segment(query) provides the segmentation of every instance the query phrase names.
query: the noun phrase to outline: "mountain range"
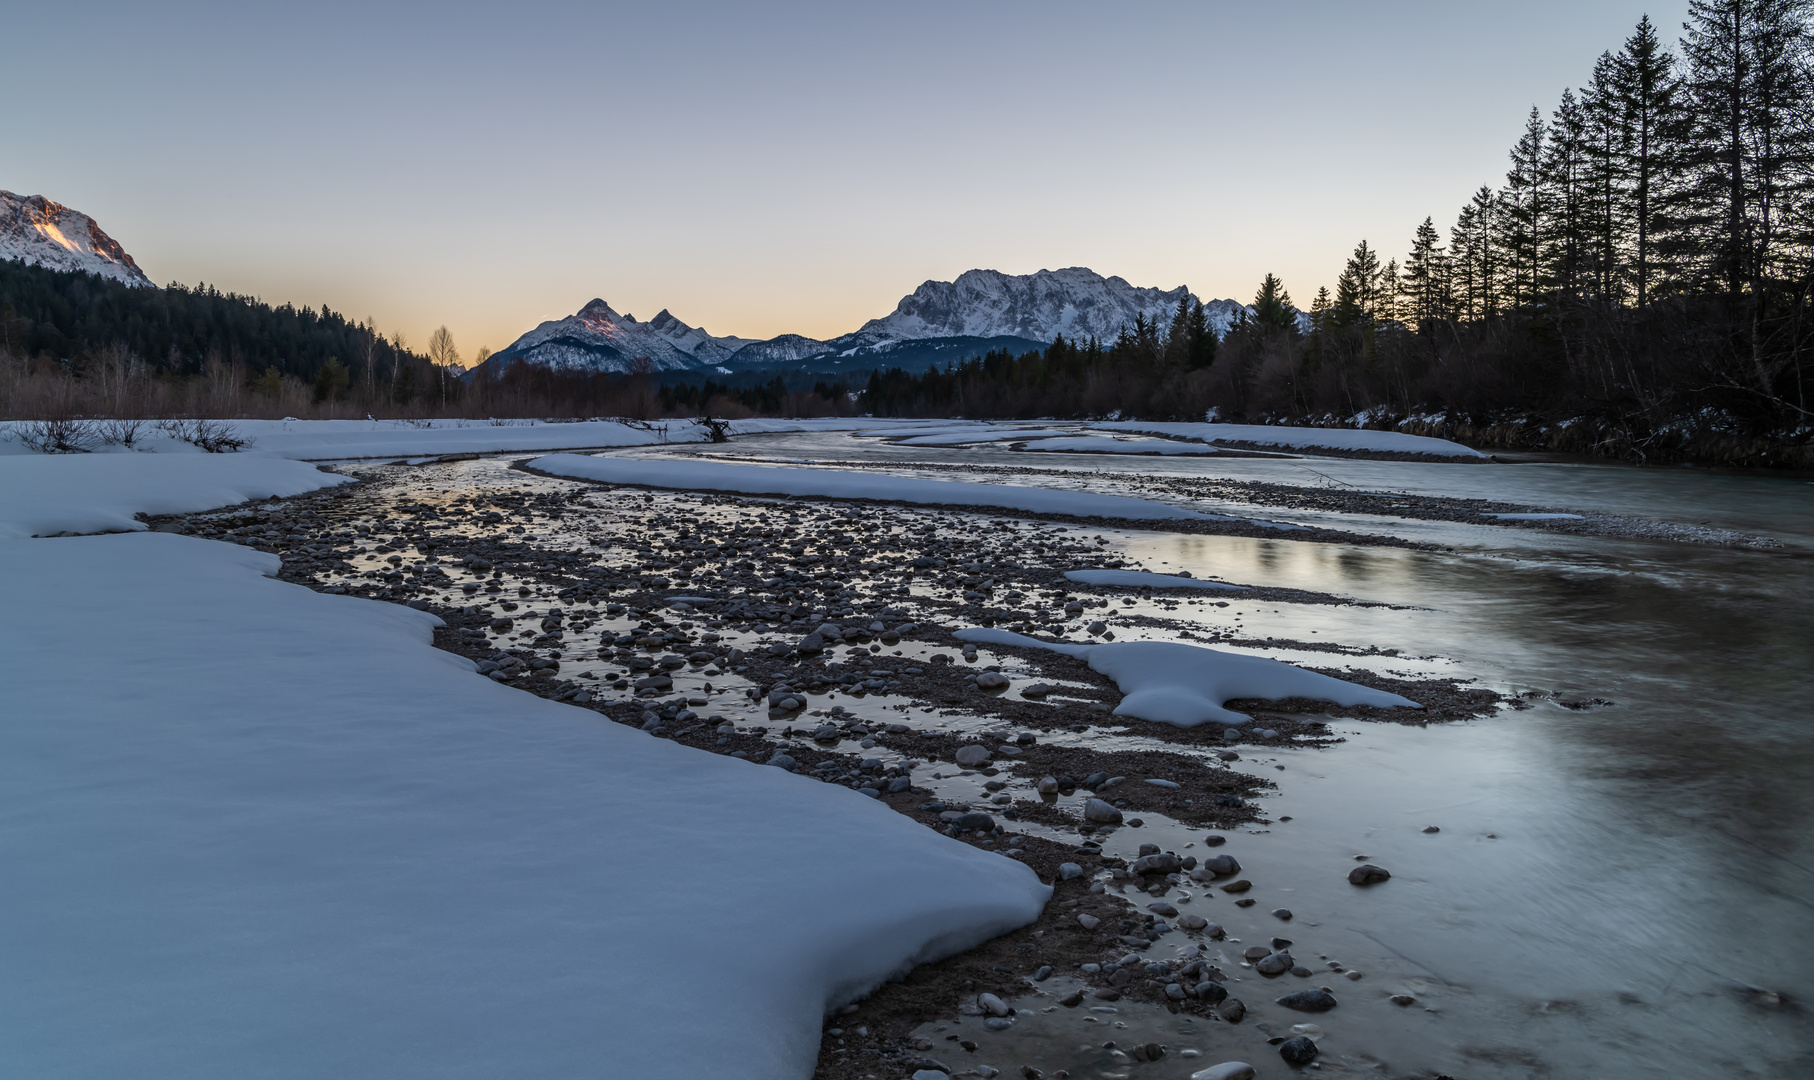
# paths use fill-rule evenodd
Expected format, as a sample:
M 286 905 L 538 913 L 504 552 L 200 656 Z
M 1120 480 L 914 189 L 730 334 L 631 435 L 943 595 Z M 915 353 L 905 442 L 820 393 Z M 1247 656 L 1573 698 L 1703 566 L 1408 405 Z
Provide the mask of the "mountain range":
M 569 373 L 702 370 L 725 374 L 754 369 L 789 367 L 828 372 L 888 365 L 920 370 L 934 363 L 959 361 L 997 348 L 1017 352 L 1046 347 L 1060 334 L 1071 340 L 1111 340 L 1140 316 L 1165 326 L 1183 299 L 1197 299 L 1183 286 L 1168 290 L 1136 287 L 1120 277 L 1106 277 L 1081 266 L 1014 276 L 993 270 L 970 270 L 950 282 L 928 281 L 902 299 L 891 314 L 868 321 L 852 332 L 822 341 L 791 333 L 765 340 L 715 335 L 682 322 L 665 309 L 647 323 L 617 312 L 602 299 L 594 299 L 572 316 L 542 323 L 485 362 L 496 371 L 521 361 Z M 1204 301 L 1208 321 L 1221 336 L 1246 307 L 1233 300 Z
M 129 254 L 96 224 L 92 217 L 40 196 L 22 196 L 0 189 L 0 259 L 16 260 L 54 270 L 88 272 L 133 286 L 155 287 Z
M 928 281 L 900 300 L 892 312 L 843 335 L 823 340 L 790 333 L 763 340 L 716 334 L 684 323 L 665 308 L 646 323 L 595 298 L 571 316 L 542 323 L 487 360 L 484 366 L 496 372 L 520 362 L 571 373 L 697 372 L 727 375 L 782 367 L 828 373 L 888 366 L 920 371 L 933 364 L 960 361 L 997 349 L 1019 352 L 1044 348 L 1056 338 L 1112 340 L 1139 317 L 1165 326 L 1183 299 L 1197 299 L 1183 285 L 1169 290 L 1133 286 L 1123 278 L 1074 267 L 1019 275 L 981 269 L 967 271 L 952 281 Z M 57 271 L 87 272 L 132 286 L 155 288 L 132 257 L 87 215 L 45 198 L 0 191 L 0 256 Z M 1219 337 L 1247 307 L 1234 300 L 1205 300 L 1207 318 Z

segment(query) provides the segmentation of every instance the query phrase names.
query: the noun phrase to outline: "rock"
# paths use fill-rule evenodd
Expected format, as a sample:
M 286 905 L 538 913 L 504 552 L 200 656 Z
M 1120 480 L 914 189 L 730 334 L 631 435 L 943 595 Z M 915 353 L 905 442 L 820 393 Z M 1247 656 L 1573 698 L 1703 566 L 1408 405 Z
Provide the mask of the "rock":
M 652 676 L 638 680 L 633 683 L 634 688 L 638 690 L 648 689 L 665 690 L 671 688 L 673 684 L 671 677 L 665 676 Z
M 1160 778 L 1149 778 L 1144 781 L 1147 785 L 1168 789 L 1179 789 L 1183 786 L 1173 781 Z
M 1059 790 L 1059 786 L 1057 778 L 1047 775 L 1039 780 L 1035 786 L 1037 792 L 1043 795 L 1048 794 L 1056 794 Z
M 1012 1018 L 991 1016 L 984 1020 L 984 1026 L 991 1031 L 1003 1031 L 1010 1027 L 1014 1022 Z
M 1003 689 L 1011 685 L 1011 681 L 1008 677 L 997 672 L 983 672 L 976 678 L 976 684 L 980 690 L 994 690 Z
M 1078 914 L 1077 919 L 1078 923 L 1086 930 L 1093 931 L 1101 925 L 1101 920 L 1097 917 L 1087 914 Z
M 978 996 L 978 1004 L 990 1015 L 1001 1017 L 1007 1017 L 1010 1013 L 1010 1008 L 1000 997 L 992 993 L 984 993 Z
M 1241 879 L 1234 882 L 1221 886 L 1222 890 L 1228 893 L 1235 894 L 1244 893 L 1248 891 L 1252 888 L 1252 882 L 1246 879 Z
M 1100 799 L 1093 798 L 1086 801 L 1084 808 L 1084 817 L 1086 821 L 1101 824 L 1118 824 L 1124 819 L 1121 811 L 1107 802 Z
M 1298 1036 L 1287 1040 L 1279 1046 L 1279 1054 L 1287 1063 L 1295 1066 L 1310 1064 L 1318 1055 L 1318 1047 L 1314 1041 L 1304 1036 Z
M 1156 914 L 1166 918 L 1172 918 L 1178 916 L 1178 909 L 1172 905 L 1161 901 L 1154 903 L 1148 905 L 1148 909 Z
M 1288 953 L 1273 953 L 1259 960 L 1255 965 L 1256 971 L 1263 975 L 1274 976 L 1284 974 L 1294 966 L 1294 962 Z
M 1210 1005 L 1214 1005 L 1226 999 L 1227 995 L 1226 988 L 1219 983 L 1206 979 L 1197 984 L 1193 992 L 1198 999 Z
M 1207 858 L 1201 863 L 1200 868 L 1207 871 L 1213 876 L 1222 877 L 1239 873 L 1243 866 L 1231 855 L 1223 854 Z
M 1190 1080 L 1253 1080 L 1255 1073 L 1253 1066 L 1243 1062 L 1231 1061 L 1221 1063 L 1204 1070 L 1200 1070 L 1191 1074 Z
M 911 1080 L 949 1080 L 949 1073 L 928 1069 L 917 1069 L 912 1075 Z
M 1271 954 L 1272 950 L 1268 949 L 1266 945 L 1253 945 L 1244 950 L 1243 954 L 1243 958 L 1250 961 L 1257 961 Z
M 962 747 L 957 751 L 954 760 L 960 767 L 969 768 L 975 768 L 988 762 L 992 755 L 986 747 L 975 744 L 971 744 Z
M 1141 855 L 1129 868 L 1130 872 L 1137 875 L 1160 873 L 1168 874 L 1178 872 L 1182 867 L 1181 860 L 1175 854 L 1165 853 Z
M 1336 1007 L 1338 1002 L 1331 994 L 1320 989 L 1311 989 L 1292 993 L 1278 999 L 1276 1003 L 1291 1009 L 1308 1012 L 1322 1012 Z
M 1232 1023 L 1239 1023 L 1245 1016 L 1245 1006 L 1239 999 L 1229 998 L 1221 1003 L 1217 1008 L 1217 1013 L 1226 1021 Z
M 1212 833 L 1206 835 L 1204 839 L 1205 846 L 1212 847 L 1220 846 L 1226 843 L 1226 837 L 1220 834 Z
M 1388 999 L 1395 1005 L 1402 1007 L 1408 1007 L 1416 1002 L 1414 996 L 1407 994 L 1395 994 Z
M 1086 629 L 1091 636 L 1099 636 L 1107 630 L 1107 624 L 1099 620 L 1090 623 Z
M 776 751 L 766 763 L 766 764 L 792 770 L 798 762 L 790 756 L 780 751 Z
M 1440 828 L 1436 826 L 1432 825 L 1424 828 L 1422 832 L 1426 834 L 1434 834 L 1440 832 Z
M 1050 965 L 1043 965 L 1035 971 L 1032 977 L 1034 982 L 1043 982 L 1053 974 L 1055 969 Z
M 993 832 L 996 824 L 994 818 L 989 814 L 977 812 L 963 813 L 954 823 L 959 830 Z
M 805 636 L 796 643 L 795 650 L 803 655 L 813 655 L 823 652 L 825 647 L 825 640 L 820 634 L 815 632 Z
M 1383 868 L 1372 864 L 1363 864 L 1352 869 L 1347 878 L 1352 885 L 1361 886 L 1367 886 L 1383 882 L 1390 879 L 1390 873 Z
M 1109 775 L 1105 772 L 1098 772 L 1091 774 L 1085 778 L 1080 786 L 1093 791 L 1099 790 L 1109 781 Z
M 836 724 L 824 724 L 815 730 L 812 737 L 817 741 L 837 741 L 843 734 Z
M 1205 929 L 1209 924 L 1206 919 L 1193 913 L 1180 916 L 1177 920 L 1177 925 L 1182 929 L 1189 931 L 1197 931 Z
M 1293 914 L 1289 909 L 1283 908 L 1275 908 L 1270 913 L 1275 917 L 1285 921 L 1289 921 L 1293 918 Z
M 1085 872 L 1081 865 L 1075 863 L 1067 862 L 1061 864 L 1059 868 L 1059 877 L 1061 881 L 1067 881 L 1084 876 Z

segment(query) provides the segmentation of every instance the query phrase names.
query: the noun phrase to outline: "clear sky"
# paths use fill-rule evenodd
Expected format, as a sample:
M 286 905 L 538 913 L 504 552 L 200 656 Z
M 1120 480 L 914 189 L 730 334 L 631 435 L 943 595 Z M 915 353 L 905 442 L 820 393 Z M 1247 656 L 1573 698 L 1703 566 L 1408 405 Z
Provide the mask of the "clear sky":
M 599 296 L 644 320 L 663 308 L 716 334 L 833 336 L 887 312 L 919 283 L 983 266 L 1017 274 L 1078 264 L 1147 285 L 1246 299 L 1269 270 L 1305 305 L 1361 237 L 1400 257 L 1426 214 L 1444 231 L 1474 187 L 1502 183 L 1507 153 L 1533 103 L 1548 115 L 1563 87 L 1584 83 L 1599 52 L 1617 47 L 1645 11 L 1673 43 L 1687 1 L 1525 0 L 1519 4 L 1463 2 L 728 4 L 63 3 L 22 5 L 5 16 L 0 81 L 10 120 L 0 152 L 0 188 L 50 197 L 93 215 L 159 283 L 178 280 L 372 317 L 418 347 L 444 322 L 467 357 Z

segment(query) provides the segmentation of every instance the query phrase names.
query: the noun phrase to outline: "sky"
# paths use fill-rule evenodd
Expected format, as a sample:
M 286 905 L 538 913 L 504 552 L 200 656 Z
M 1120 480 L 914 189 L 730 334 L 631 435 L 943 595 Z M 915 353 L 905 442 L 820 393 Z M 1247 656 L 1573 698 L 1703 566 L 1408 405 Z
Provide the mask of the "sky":
M 1507 153 L 1534 104 L 1544 113 L 1647 13 L 1672 43 L 1687 7 L 1608 0 L 1465 2 L 722 4 L 65 3 L 10 11 L 0 85 L 14 122 L 0 152 L 0 189 L 46 196 L 92 215 L 152 276 L 367 317 L 421 349 L 435 326 L 448 325 L 467 359 L 598 297 L 646 321 L 661 309 L 716 334 L 837 336 L 889 311 L 914 287 L 980 267 L 1015 273 L 1082 265 L 1143 287 L 1187 285 L 1202 298 L 1248 298 L 1269 271 L 1305 306 L 1361 239 L 1400 257 L 1426 215 L 1444 232 L 1474 188 L 1503 183 Z

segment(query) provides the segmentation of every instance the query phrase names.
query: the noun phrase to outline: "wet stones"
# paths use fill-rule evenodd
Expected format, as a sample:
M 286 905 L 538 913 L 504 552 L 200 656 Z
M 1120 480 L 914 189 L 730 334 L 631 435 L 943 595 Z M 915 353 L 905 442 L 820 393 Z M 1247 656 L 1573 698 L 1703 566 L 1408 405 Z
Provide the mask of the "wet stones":
M 1011 680 L 1006 676 L 998 672 L 985 671 L 979 674 L 976 679 L 976 685 L 979 689 L 987 691 L 1002 690 L 1011 685 Z
M 1129 866 L 1129 871 L 1136 875 L 1178 873 L 1182 868 L 1182 860 L 1174 853 L 1151 853 L 1141 855 Z
M 1097 917 L 1086 913 L 1077 915 L 1077 921 L 1086 931 L 1095 931 L 1101 924 L 1101 920 Z
M 1225 877 L 1238 874 L 1243 866 L 1231 855 L 1223 854 L 1207 858 L 1200 864 L 1197 871 L 1192 876 L 1198 880 L 1208 880 L 1212 878 Z
M 975 744 L 970 744 L 962 747 L 956 752 L 954 760 L 960 767 L 969 768 L 975 768 L 985 764 L 991 759 L 992 754 L 986 747 Z
M 1282 1059 L 1292 1066 L 1306 1065 L 1315 1060 L 1319 1053 L 1316 1043 L 1308 1037 L 1298 1036 L 1287 1040 L 1278 1047 Z
M 1332 994 L 1320 989 L 1312 989 L 1291 993 L 1277 999 L 1277 1004 L 1297 1011 L 1310 1012 L 1323 1012 L 1335 1008 L 1338 1003 Z
M 1068 881 L 1084 876 L 1085 872 L 1082 866 L 1076 863 L 1067 862 L 1061 864 L 1059 868 L 1059 877 L 1061 881 Z
M 1356 886 L 1370 886 L 1389 880 L 1391 875 L 1388 871 L 1381 867 L 1371 864 L 1363 864 L 1353 868 L 1348 875 L 1349 883 Z
M 1245 1016 L 1245 1006 L 1239 999 L 1229 998 L 1219 1004 L 1216 1009 L 1217 1014 L 1229 1023 L 1239 1023 Z M 1246 1075 L 1252 1076 L 1251 1072 Z
M 1192 1073 L 1189 1080 L 1255 1080 L 1255 1067 L 1243 1062 L 1231 1061 L 1217 1064 L 1209 1068 Z
M 1091 798 L 1085 802 L 1083 813 L 1085 821 L 1095 824 L 1118 824 L 1122 822 L 1123 818 L 1122 812 L 1111 804 L 1101 799 Z
M 1280 952 L 1268 955 L 1257 961 L 1254 969 L 1265 976 L 1276 976 L 1281 975 L 1289 971 L 1295 966 L 1292 957 L 1287 953 Z

